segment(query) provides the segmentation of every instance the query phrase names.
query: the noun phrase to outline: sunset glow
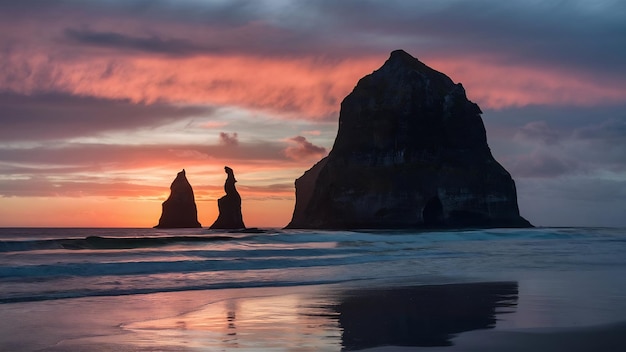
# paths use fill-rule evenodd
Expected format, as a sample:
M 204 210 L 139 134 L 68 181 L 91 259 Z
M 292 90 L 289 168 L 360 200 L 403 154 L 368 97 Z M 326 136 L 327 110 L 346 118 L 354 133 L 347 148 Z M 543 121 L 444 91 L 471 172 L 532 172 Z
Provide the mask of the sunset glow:
M 294 209 L 294 180 L 332 149 L 341 102 L 361 78 L 381 66 L 392 50 L 401 48 L 465 86 L 468 97 L 482 108 L 492 152 L 517 180 L 521 211 L 536 225 L 567 225 L 550 221 L 616 201 L 612 197 L 626 198 L 626 115 L 626 80 L 623 24 L 624 4 L 608 1 L 605 7 L 572 6 L 540 1 L 535 3 L 487 1 L 480 6 L 452 0 L 420 2 L 420 6 L 404 2 L 358 4 L 350 1 L 339 4 L 262 1 L 255 4 L 191 1 L 148 3 L 137 1 L 49 2 L 33 4 L 0 3 L 0 226 L 147 227 L 155 225 L 175 174 L 184 168 L 194 189 L 201 225 L 208 226 L 217 218 L 217 199 L 223 195 L 224 165 L 234 168 L 247 226 L 286 226 Z M 603 187 L 574 209 L 567 210 L 572 190 L 583 184 Z M 553 218 L 541 204 L 547 197 L 561 213 Z M 542 135 L 548 128 L 557 132 L 551 144 Z M 591 218 L 583 224 L 600 225 L 605 221 Z M 585 21 L 584 29 L 571 24 Z M 607 225 L 626 224 L 623 219 Z

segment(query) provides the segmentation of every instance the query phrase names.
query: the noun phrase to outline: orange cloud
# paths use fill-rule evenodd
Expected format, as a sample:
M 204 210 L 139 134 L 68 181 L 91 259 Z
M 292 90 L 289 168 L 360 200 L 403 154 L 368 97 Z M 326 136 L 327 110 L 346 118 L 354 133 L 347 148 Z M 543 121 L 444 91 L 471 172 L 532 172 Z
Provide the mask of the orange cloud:
M 195 57 L 191 58 L 129 57 L 114 59 L 100 57 L 84 58 L 80 60 L 51 62 L 47 55 L 39 53 L 25 54 L 2 59 L 3 66 L 19 68 L 13 71 L 9 70 L 0 72 L 0 86 L 21 93 L 30 93 L 43 90 L 62 91 L 74 94 L 119 99 L 129 99 L 135 102 L 146 102 L 166 101 L 171 103 L 192 104 L 229 105 L 306 118 L 324 118 L 337 113 L 341 99 L 348 94 L 359 78 L 375 69 L 380 60 L 364 59 L 353 61 L 327 62 L 313 58 L 301 59 L 285 59 L 233 56 Z
M 258 109 L 287 117 L 307 119 L 334 118 L 337 114 L 341 100 L 352 90 L 358 79 L 379 67 L 385 58 L 368 56 L 335 61 L 327 61 L 315 58 L 268 58 L 249 56 L 202 56 L 187 58 L 128 56 L 112 59 L 105 57 L 92 57 L 74 61 L 51 61 L 50 57 L 40 52 L 7 57 L 0 60 L 7 69 L 0 73 L 0 87 L 22 93 L 29 93 L 48 90 L 115 99 L 130 99 L 135 102 L 161 102 L 237 106 L 252 110 Z M 501 64 L 478 58 L 464 57 L 463 59 L 435 58 L 424 62 L 448 75 L 455 81 L 463 83 L 470 98 L 484 108 L 502 108 L 541 104 L 552 105 L 590 105 L 609 102 L 623 102 L 626 98 L 626 87 L 608 84 L 600 80 L 553 68 Z
M 324 156 L 327 152 L 326 148 L 317 146 L 308 141 L 305 137 L 301 136 L 297 136 L 287 140 L 294 145 L 288 146 L 284 151 L 286 156 L 292 159 L 297 160 L 315 158 L 320 158 Z
M 224 121 L 209 121 L 199 125 L 199 127 L 207 129 L 216 129 L 227 126 L 228 124 L 228 122 Z
M 311 130 L 307 131 L 303 131 L 302 134 L 306 135 L 317 136 L 321 135 L 321 131 L 319 130 Z
M 614 84 L 600 80 L 582 73 L 569 71 L 555 67 L 545 67 L 503 64 L 496 61 L 483 58 L 466 57 L 461 60 L 445 58 L 439 58 L 431 65 L 436 69 L 447 74 L 456 82 L 460 82 L 464 85 L 469 99 L 475 101 L 483 108 L 498 109 L 512 107 L 521 107 L 531 105 L 561 105 L 590 106 L 607 103 L 620 103 L 626 100 L 626 86 Z

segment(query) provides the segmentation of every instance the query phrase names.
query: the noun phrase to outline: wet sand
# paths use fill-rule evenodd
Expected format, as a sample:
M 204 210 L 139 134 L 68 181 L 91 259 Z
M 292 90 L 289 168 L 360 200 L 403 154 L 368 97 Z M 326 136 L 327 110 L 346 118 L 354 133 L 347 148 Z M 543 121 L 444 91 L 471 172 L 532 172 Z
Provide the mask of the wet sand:
M 626 326 L 623 306 L 608 301 L 600 305 L 590 305 L 574 293 L 543 291 L 534 287 L 542 281 L 469 282 L 434 285 L 334 285 L 233 289 L 161 293 L 138 295 L 68 299 L 0 305 L 0 351 L 316 351 L 364 350 L 373 351 L 626 351 Z M 624 295 L 614 297 L 616 302 L 622 301 Z M 548 282 L 559 282 L 552 276 Z M 590 317 L 583 322 L 579 318 L 585 316 Z
M 512 352 L 532 351 L 537 352 L 587 352 L 591 351 L 618 352 L 626 351 L 626 322 L 599 326 L 592 326 L 583 328 L 537 329 L 507 331 L 489 330 L 471 332 L 461 335 L 453 340 L 454 345 L 442 350 L 448 352 L 499 352 L 503 351 Z M 374 352 L 408 352 L 412 351 L 421 352 L 433 352 L 442 351 L 441 347 L 414 347 L 384 346 L 386 347 L 369 348 L 361 351 Z

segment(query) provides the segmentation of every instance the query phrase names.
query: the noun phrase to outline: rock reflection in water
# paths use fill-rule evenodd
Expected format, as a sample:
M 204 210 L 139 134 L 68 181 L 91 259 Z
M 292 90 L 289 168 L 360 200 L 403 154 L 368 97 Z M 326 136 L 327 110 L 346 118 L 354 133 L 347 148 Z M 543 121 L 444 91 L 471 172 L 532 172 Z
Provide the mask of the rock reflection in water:
M 451 346 L 451 339 L 455 334 L 471 330 L 493 328 L 496 323 L 496 314 L 511 311 L 517 305 L 518 284 L 513 282 L 454 284 L 351 291 L 345 293 L 338 305 L 332 308 L 338 313 L 339 324 L 342 331 L 342 345 L 344 350 L 355 350 L 385 345 L 406 346 Z
M 200 308 L 186 311 L 186 306 L 167 317 L 124 324 L 124 329 L 132 334 L 119 335 L 120 342 L 147 348 L 161 348 L 166 345 L 181 351 L 211 350 L 230 351 L 240 350 L 261 351 L 289 350 L 294 352 L 356 350 L 380 346 L 449 346 L 454 335 L 466 331 L 495 327 L 498 314 L 513 310 L 517 304 L 518 284 L 514 282 L 497 282 L 375 288 L 347 288 L 339 286 L 309 286 L 232 290 L 200 291 L 187 293 L 187 300 L 197 302 Z

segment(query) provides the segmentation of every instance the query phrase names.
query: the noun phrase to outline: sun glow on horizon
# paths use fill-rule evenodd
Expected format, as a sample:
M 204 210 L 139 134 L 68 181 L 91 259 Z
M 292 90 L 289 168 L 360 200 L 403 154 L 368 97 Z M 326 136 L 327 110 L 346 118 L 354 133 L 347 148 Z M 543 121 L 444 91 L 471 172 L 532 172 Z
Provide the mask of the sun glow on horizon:
M 581 185 L 577 176 L 593 170 L 624 172 L 624 107 L 626 96 L 623 39 L 624 10 L 620 2 L 604 2 L 602 6 L 573 6 L 560 2 L 489 1 L 489 13 L 484 6 L 460 1 L 437 1 L 380 3 L 259 1 L 240 6 L 224 1 L 153 2 L 130 0 L 124 2 L 95 0 L 87 2 L 3 2 L 0 9 L 0 226 L 155 226 L 175 174 L 185 168 L 195 193 L 202 225 L 209 226 L 216 216 L 216 200 L 223 195 L 224 165 L 234 168 L 243 201 L 245 225 L 281 227 L 289 223 L 295 199 L 294 181 L 331 150 L 337 131 L 341 103 L 361 78 L 381 67 L 392 51 L 400 48 L 464 86 L 468 99 L 481 106 L 490 145 L 513 176 L 528 181 L 547 177 L 566 184 L 596 188 L 606 202 L 594 201 L 588 206 L 608 207 L 624 187 L 622 179 L 610 182 L 595 177 L 596 182 Z M 567 208 L 570 187 L 554 196 Z M 523 129 L 526 140 L 514 137 Z
M 94 196 L 84 197 L 42 197 L 20 198 L 16 197 L 4 198 L 0 203 L 1 223 L 0 227 L 67 227 L 140 228 L 149 228 L 157 225 L 161 212 L 161 205 L 168 195 L 158 199 L 149 199 Z M 244 222 L 247 227 L 281 228 L 287 225 L 291 218 L 291 214 L 295 200 L 287 197 L 255 198 L 247 199 L 247 193 L 241 192 L 242 196 L 242 209 Z M 218 217 L 217 200 L 196 200 L 198 219 L 204 228 L 209 227 Z

